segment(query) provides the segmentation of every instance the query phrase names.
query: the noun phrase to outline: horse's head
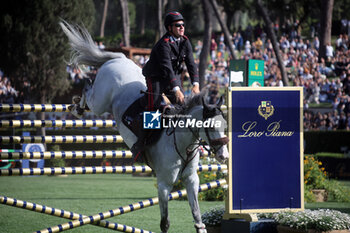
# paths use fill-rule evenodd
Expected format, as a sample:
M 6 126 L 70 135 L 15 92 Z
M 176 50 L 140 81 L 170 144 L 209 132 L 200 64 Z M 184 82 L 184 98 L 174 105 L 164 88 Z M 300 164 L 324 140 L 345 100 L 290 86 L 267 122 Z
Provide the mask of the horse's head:
M 225 130 L 227 126 L 227 123 L 220 108 L 224 99 L 221 97 L 217 105 L 208 105 L 204 99 L 202 99 L 203 107 L 203 121 L 210 121 L 209 127 L 204 127 L 204 133 L 200 136 L 210 145 L 210 150 L 214 153 L 216 158 L 220 163 L 224 163 L 228 159 L 229 155 L 227 147 L 227 143 L 229 142 L 229 138 L 225 134 Z

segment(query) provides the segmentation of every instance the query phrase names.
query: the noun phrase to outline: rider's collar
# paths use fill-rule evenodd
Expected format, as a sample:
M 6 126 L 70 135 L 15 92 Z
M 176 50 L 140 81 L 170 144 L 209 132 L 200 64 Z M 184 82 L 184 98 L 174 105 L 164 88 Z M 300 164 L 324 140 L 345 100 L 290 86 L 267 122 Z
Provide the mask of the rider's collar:
M 181 37 L 177 38 L 172 35 L 169 36 L 170 42 L 172 42 L 181 41 Z

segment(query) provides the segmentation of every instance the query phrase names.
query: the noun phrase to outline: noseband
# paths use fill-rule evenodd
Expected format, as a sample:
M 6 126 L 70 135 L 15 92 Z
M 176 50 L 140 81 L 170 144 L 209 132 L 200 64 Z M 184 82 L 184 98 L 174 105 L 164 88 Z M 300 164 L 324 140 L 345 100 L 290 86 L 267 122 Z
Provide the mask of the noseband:
M 229 138 L 227 136 L 225 137 L 215 139 L 211 139 L 210 137 L 208 128 L 205 128 L 205 132 L 208 139 L 208 145 L 210 146 L 210 150 L 208 150 L 209 154 L 210 152 L 215 154 L 225 145 L 229 142 Z M 214 148 L 217 146 L 219 146 L 219 148 Z
M 211 152 L 215 154 L 225 145 L 229 142 L 229 138 L 227 136 L 225 137 L 215 139 L 211 139 L 210 135 L 209 134 L 209 129 L 207 128 L 205 128 L 205 133 L 207 137 L 208 141 L 208 145 L 210 146 L 210 150 L 208 150 L 209 154 Z M 203 110 L 203 119 L 204 121 L 210 118 L 212 118 L 218 115 L 223 115 L 219 105 L 219 107 L 211 108 L 206 108 L 206 106 Z M 219 146 L 219 148 L 215 148 L 215 146 Z
M 197 132 L 193 131 L 190 127 L 189 129 L 196 138 L 197 138 L 198 142 L 194 144 L 193 143 L 189 145 L 186 149 L 186 153 L 187 155 L 186 157 L 182 156 L 178 148 L 176 140 L 176 136 L 175 134 L 176 128 L 174 128 L 169 133 L 167 129 L 167 134 L 169 137 L 172 133 L 173 134 L 174 140 L 174 144 L 176 151 L 182 160 L 184 161 L 185 165 L 183 169 L 184 170 L 187 165 L 194 157 L 193 152 L 198 149 L 202 145 L 203 149 L 207 150 L 209 155 L 212 153 L 216 154 L 221 148 L 229 142 L 229 138 L 228 137 L 224 137 L 215 139 L 211 139 L 208 128 L 205 128 L 205 133 L 207 137 L 208 141 L 207 143 L 203 140 L 201 139 L 199 135 L 199 131 Z M 218 115 L 223 115 L 222 110 L 221 112 L 220 107 L 204 107 L 203 112 L 203 119 L 204 121 L 210 118 L 212 118 Z M 210 149 L 206 149 L 205 145 L 209 145 Z M 189 148 L 195 144 L 195 148 L 191 149 Z M 220 146 L 218 148 L 214 148 L 218 146 Z

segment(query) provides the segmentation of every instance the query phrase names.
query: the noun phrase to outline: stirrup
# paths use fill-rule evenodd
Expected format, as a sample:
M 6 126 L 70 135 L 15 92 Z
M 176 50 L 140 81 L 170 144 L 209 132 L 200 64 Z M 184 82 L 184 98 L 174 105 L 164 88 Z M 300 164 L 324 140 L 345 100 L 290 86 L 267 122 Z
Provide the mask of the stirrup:
M 80 108 L 80 106 L 78 105 L 71 105 L 67 108 L 69 109 L 71 114 L 80 119 L 83 117 L 84 109 Z
M 141 146 L 137 146 L 136 143 L 135 143 L 130 150 L 131 150 L 132 154 L 132 159 L 133 157 L 134 162 L 143 162 L 144 149 L 145 148 Z
M 206 229 L 206 225 L 202 223 L 200 224 L 195 224 L 194 227 L 196 228 L 196 232 L 198 233 L 207 232 Z
M 133 158 L 134 158 L 140 153 L 141 151 L 141 154 L 144 149 L 144 144 L 141 142 L 136 142 L 131 148 L 130 150 L 132 153 Z

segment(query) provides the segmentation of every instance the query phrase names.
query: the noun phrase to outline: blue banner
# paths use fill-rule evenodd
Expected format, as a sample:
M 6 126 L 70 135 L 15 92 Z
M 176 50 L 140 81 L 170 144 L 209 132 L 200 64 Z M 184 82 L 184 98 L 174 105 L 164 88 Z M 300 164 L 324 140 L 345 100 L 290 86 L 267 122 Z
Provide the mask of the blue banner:
M 230 213 L 277 211 L 284 208 L 303 209 L 303 150 L 302 143 L 303 139 L 302 124 L 302 88 L 234 88 L 229 95 L 229 114 L 230 130 L 229 134 L 231 139 L 229 169 L 229 201 Z

